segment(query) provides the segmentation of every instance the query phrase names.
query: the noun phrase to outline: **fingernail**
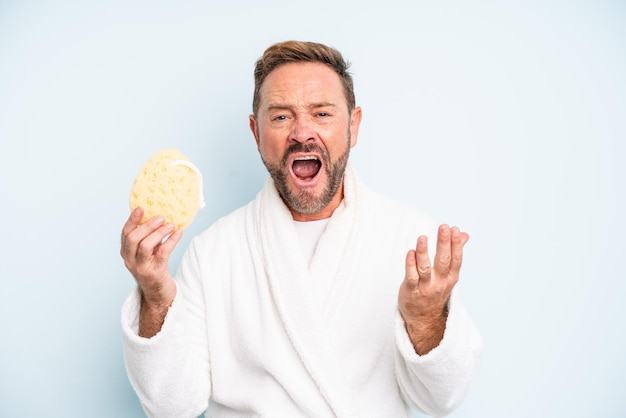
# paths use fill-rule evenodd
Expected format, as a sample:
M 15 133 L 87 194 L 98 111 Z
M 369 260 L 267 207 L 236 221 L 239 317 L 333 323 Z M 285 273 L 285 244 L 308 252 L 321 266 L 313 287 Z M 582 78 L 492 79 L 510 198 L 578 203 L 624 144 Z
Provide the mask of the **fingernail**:
M 165 226 L 168 230 L 173 229 L 175 228 L 175 224 L 173 223 L 167 223 Z

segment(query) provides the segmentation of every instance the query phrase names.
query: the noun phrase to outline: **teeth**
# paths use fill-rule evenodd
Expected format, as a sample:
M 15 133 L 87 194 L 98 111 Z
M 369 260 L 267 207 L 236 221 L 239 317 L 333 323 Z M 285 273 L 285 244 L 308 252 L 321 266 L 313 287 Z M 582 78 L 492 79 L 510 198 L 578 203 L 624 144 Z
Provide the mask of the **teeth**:
M 294 160 L 318 160 L 318 158 L 314 156 L 305 156 L 303 157 L 299 157 Z

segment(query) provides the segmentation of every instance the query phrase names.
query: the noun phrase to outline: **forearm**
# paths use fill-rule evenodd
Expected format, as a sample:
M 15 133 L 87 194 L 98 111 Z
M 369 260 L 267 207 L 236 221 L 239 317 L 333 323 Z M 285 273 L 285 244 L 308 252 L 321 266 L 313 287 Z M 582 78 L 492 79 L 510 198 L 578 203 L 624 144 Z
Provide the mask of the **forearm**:
M 415 350 L 418 355 L 425 355 L 433 349 L 438 346 L 443 338 L 446 326 L 447 312 L 444 312 L 434 317 L 426 317 L 411 321 L 408 321 L 404 318 L 406 332 Z
M 150 338 L 156 335 L 161 330 L 169 309 L 176 296 L 177 288 L 171 275 L 167 280 L 162 281 L 159 285 L 152 288 L 148 294 L 142 289 L 140 289 L 141 300 L 138 336 L 146 338 Z
M 138 335 L 144 338 L 151 338 L 157 334 L 161 329 L 170 306 L 171 305 L 151 305 L 146 302 L 142 293 L 141 302 Z

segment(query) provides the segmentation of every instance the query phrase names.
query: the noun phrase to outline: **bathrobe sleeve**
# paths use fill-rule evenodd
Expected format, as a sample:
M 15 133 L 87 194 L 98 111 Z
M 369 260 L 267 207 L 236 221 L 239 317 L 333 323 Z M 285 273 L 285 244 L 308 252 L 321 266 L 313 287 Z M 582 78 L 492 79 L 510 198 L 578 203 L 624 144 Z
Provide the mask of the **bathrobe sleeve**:
M 210 391 L 210 373 L 205 312 L 201 287 L 200 275 L 195 248 L 192 244 L 183 259 L 177 277 L 177 294 L 167 314 L 161 331 L 152 338 L 143 338 L 138 336 L 140 297 L 139 291 L 135 290 L 126 300 L 122 309 L 122 322 L 124 359 L 129 379 L 145 412 L 148 417 L 173 418 L 197 417 L 207 408 Z
M 438 417 L 445 416 L 458 407 L 467 394 L 475 371 L 479 363 L 483 342 L 478 330 L 466 311 L 456 291 L 453 290 L 449 307 L 449 312 L 443 339 L 440 344 L 422 357 L 416 353 L 406 331 L 404 322 L 399 312 L 396 313 L 395 335 L 396 343 L 396 359 L 395 364 L 397 381 L 403 397 L 411 407 L 431 416 Z

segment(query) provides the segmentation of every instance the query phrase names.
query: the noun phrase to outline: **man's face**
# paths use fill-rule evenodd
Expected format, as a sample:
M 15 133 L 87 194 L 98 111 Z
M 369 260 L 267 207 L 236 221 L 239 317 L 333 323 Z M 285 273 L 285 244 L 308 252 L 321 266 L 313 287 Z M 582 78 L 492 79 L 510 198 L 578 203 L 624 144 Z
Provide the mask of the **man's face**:
M 349 113 L 340 77 L 331 68 L 321 63 L 289 63 L 281 66 L 271 72 L 261 86 L 258 114 L 250 117 L 250 125 L 263 161 L 273 179 L 280 194 L 296 220 L 310 220 L 328 218 L 341 201 L 343 194 L 343 177 L 350 149 L 356 144 L 361 117 L 361 109 L 357 107 Z

